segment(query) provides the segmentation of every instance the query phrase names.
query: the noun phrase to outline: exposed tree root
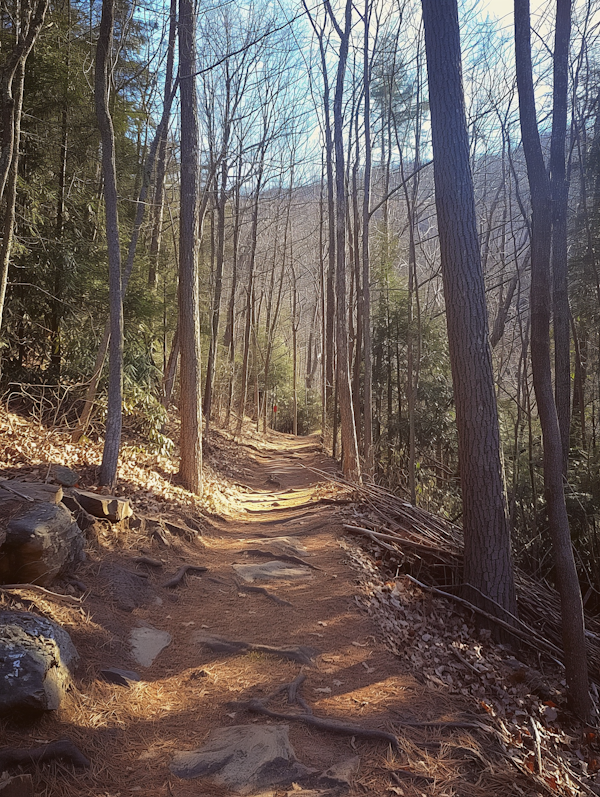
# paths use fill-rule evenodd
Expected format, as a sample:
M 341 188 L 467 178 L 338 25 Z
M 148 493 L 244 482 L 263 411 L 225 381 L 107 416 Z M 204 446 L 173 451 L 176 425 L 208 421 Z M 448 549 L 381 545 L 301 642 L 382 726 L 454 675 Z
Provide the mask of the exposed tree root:
M 200 573 L 205 572 L 209 569 L 206 567 L 190 565 L 183 565 L 171 579 L 163 584 L 163 587 L 170 588 L 177 587 L 183 580 L 188 572 L 196 572 Z
M 157 568 L 161 568 L 163 566 L 163 562 L 148 556 L 135 556 L 133 560 L 136 564 L 142 564 L 147 565 L 151 567 Z
M 310 708 L 298 693 L 299 688 L 305 679 L 304 673 L 300 673 L 294 681 L 283 685 L 264 699 L 260 700 L 255 698 L 248 701 L 232 702 L 228 704 L 238 710 L 245 710 L 265 715 L 270 718 L 302 723 L 329 732 L 361 738 L 383 740 L 389 743 L 396 752 L 400 751 L 398 739 L 394 734 L 376 729 L 370 729 L 333 719 L 329 719 L 315 716 Z M 284 691 L 288 691 L 288 702 L 298 704 L 304 709 L 304 713 L 290 713 L 274 711 L 266 707 L 269 701 Z
M 249 592 L 263 594 L 277 604 L 280 605 L 292 606 L 292 603 L 284 599 L 282 599 L 264 587 L 241 584 L 242 583 L 236 581 L 239 590 L 243 592 Z
M 45 763 L 50 761 L 59 759 L 71 764 L 77 768 L 86 768 L 90 767 L 90 762 L 69 739 L 64 739 L 26 750 L 12 747 L 0 748 L 0 772 L 21 765 Z

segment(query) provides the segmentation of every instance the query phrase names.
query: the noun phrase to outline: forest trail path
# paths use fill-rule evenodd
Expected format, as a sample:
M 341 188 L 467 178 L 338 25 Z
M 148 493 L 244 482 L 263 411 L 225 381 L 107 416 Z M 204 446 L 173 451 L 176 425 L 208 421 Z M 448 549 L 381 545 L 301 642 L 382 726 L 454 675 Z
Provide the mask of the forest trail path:
M 239 448 L 240 480 L 244 485 L 227 515 L 214 516 L 196 539 L 151 533 L 151 524 L 139 530 L 137 543 L 93 553 L 80 575 L 91 591 L 85 602 L 85 617 L 63 617 L 84 661 L 65 707 L 32 729 L 12 730 L 11 745 L 32 746 L 33 739 L 71 738 L 92 761 L 92 770 L 72 777 L 59 764 L 49 780 L 47 766 L 41 776 L 46 795 L 160 796 L 232 795 L 240 792 L 203 778 L 183 779 L 170 771 L 176 754 L 201 748 L 209 734 L 226 727 L 289 725 L 289 737 L 298 761 L 315 771 L 313 779 L 293 788 L 250 788 L 248 794 L 274 795 L 320 795 L 383 795 L 400 780 L 390 773 L 429 755 L 427 744 L 407 759 L 406 748 L 395 754 L 386 739 L 363 739 L 258 715 L 233 704 L 268 696 L 303 673 L 300 694 L 317 716 L 373 730 L 401 734 L 397 719 L 458 720 L 461 701 L 423 685 L 383 644 L 378 630 L 354 598 L 360 591 L 338 515 L 341 506 L 328 503 L 324 477 L 313 470 L 335 472 L 335 463 L 321 453 L 317 439 L 271 434 L 266 442 Z M 132 658 L 131 633 L 153 634 L 153 629 L 170 635 L 170 643 L 145 667 Z M 124 687 L 102 681 L 100 671 L 108 667 L 136 670 L 141 680 Z M 317 780 L 324 769 L 353 758 L 351 784 Z M 173 590 L 165 586 L 166 580 L 184 564 L 207 567 L 206 573 L 191 573 Z M 395 793 L 422 794 L 430 779 L 409 777 Z M 287 714 L 303 710 L 280 695 L 269 702 L 269 708 Z M 246 581 L 248 567 L 272 563 L 270 577 Z M 163 562 L 161 568 L 146 566 L 135 559 L 143 554 Z M 226 651 L 222 639 L 245 646 Z M 261 646 L 289 651 L 278 655 Z

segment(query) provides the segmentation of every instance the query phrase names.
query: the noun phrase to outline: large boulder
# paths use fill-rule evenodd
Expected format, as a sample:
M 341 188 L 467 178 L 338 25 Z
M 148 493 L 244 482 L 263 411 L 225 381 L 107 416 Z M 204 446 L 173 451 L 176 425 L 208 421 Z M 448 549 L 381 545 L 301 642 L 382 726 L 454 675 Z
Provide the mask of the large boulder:
M 78 660 L 78 655 L 68 633 L 56 623 L 28 612 L 4 611 L 0 613 L 0 714 L 58 709 L 71 679 L 71 673 Z
M 67 572 L 74 563 L 80 559 L 84 544 L 84 535 L 68 510 L 63 504 L 43 503 L 22 503 L 5 521 L 3 530 L 6 536 L 4 542 L 0 546 L 0 583 L 34 583 L 46 586 L 50 585 L 56 577 Z

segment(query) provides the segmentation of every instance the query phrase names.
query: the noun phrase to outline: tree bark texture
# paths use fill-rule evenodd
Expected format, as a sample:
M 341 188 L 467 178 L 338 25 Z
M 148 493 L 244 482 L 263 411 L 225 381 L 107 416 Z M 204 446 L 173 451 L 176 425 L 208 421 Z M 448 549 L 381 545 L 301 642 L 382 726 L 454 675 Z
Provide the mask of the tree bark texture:
M 196 494 L 202 490 L 202 443 L 201 364 L 198 258 L 199 216 L 199 134 L 196 89 L 196 21 L 194 0 L 179 0 L 179 40 L 181 156 L 180 197 L 179 273 L 180 403 L 181 426 L 180 449 L 180 474 L 185 487 Z
M 369 228 L 370 220 L 370 198 L 372 165 L 370 84 L 371 80 L 371 63 L 369 53 L 369 27 L 371 11 L 369 1 L 365 0 L 364 15 L 364 53 L 363 72 L 364 94 L 364 156 L 365 160 L 362 217 L 362 247 L 361 251 L 362 267 L 363 313 L 364 371 L 364 452 L 365 471 L 368 477 L 373 478 L 374 473 L 373 420 L 372 394 L 373 390 L 371 316 Z
M 6 197 L 6 208 L 3 226 L 3 238 L 0 256 L 0 326 L 1 328 L 8 280 L 8 274 L 13 240 L 18 173 L 24 79 L 26 61 L 42 28 L 49 0 L 39 0 L 33 12 L 30 4 L 25 4 L 20 20 L 14 24 L 20 27 L 12 50 L 8 53 L 0 74 L 0 97 L 2 120 L 2 135 L 0 149 L 0 202 Z
M 154 205 L 154 214 L 150 252 L 150 263 L 148 275 L 148 287 L 156 289 L 158 274 L 158 265 L 160 253 L 162 234 L 164 203 L 164 194 L 167 159 L 168 126 L 162 129 L 158 149 L 156 171 Z M 177 0 L 170 0 L 170 12 L 164 92 L 164 107 L 172 105 L 170 99 L 173 83 L 174 59 L 177 33 Z
M 216 254 L 216 263 L 211 318 L 211 336 L 208 355 L 203 408 L 207 430 L 210 423 L 215 376 L 221 306 L 225 244 L 225 228 L 226 224 L 225 215 L 227 199 L 228 161 L 229 140 L 231 131 L 231 118 L 229 111 L 231 100 L 231 77 L 227 68 L 225 108 L 226 110 L 220 159 L 220 178 L 215 183 L 215 194 L 217 217 Z
M 340 36 L 340 48 L 333 110 L 334 122 L 335 173 L 336 195 L 336 287 L 337 309 L 336 318 L 337 390 L 339 398 L 342 446 L 342 469 L 345 476 L 350 479 L 360 481 L 360 465 L 352 401 L 347 324 L 346 279 L 346 207 L 347 203 L 345 179 L 345 164 L 343 133 L 343 92 L 351 26 L 352 6 L 351 0 L 346 1 L 343 32 L 335 21 L 328 0 L 327 8 Z
M 0 326 L 1 326 L 8 282 L 9 267 L 14 236 L 18 176 L 19 166 L 19 152 L 21 133 L 21 124 L 25 71 L 25 62 L 21 61 L 18 65 L 13 79 L 13 151 L 10 163 L 4 192 L 6 204 L 3 226 L 3 236 L 0 248 Z
M 109 272 L 110 328 L 108 405 L 104 446 L 100 477 L 100 483 L 114 488 L 116 482 L 122 423 L 123 375 L 123 347 L 124 325 L 122 296 L 121 269 L 114 132 L 109 106 L 109 78 L 114 19 L 114 0 L 103 0 L 101 20 L 96 54 L 95 97 L 96 112 L 102 145 L 102 172 L 103 176 Z
M 169 93 L 164 106 L 161 118 L 144 164 L 142 183 L 136 205 L 135 218 L 128 247 L 127 258 L 121 280 L 121 293 L 123 302 L 133 269 L 139 236 L 144 218 L 146 207 L 146 201 L 159 143 L 167 131 L 172 104 L 178 87 L 178 80 L 176 80 Z M 84 403 L 77 426 L 72 435 L 72 442 L 77 443 L 85 433 L 91 416 L 99 382 L 111 338 L 111 321 L 110 316 L 107 320 L 96 358 L 94 369 L 85 394 Z
M 449 345 L 458 431 L 465 547 L 465 581 L 514 615 L 516 605 L 506 501 L 500 451 L 499 428 L 488 334 L 487 313 L 479 244 L 462 83 L 460 40 L 457 0 L 422 0 L 428 73 L 434 160 L 435 190 Z M 497 610 L 467 588 L 470 600 L 492 613 Z
M 561 601 L 562 631 L 568 694 L 572 710 L 585 721 L 589 718 L 591 708 L 589 692 L 583 609 L 579 584 L 574 559 L 563 487 L 563 451 L 552 383 L 550 352 L 550 319 L 551 297 L 550 263 L 551 229 L 551 188 L 543 157 L 537 125 L 531 54 L 529 0 L 515 0 L 515 48 L 521 131 L 530 189 L 532 214 L 531 235 L 531 357 L 534 389 L 542 432 L 544 456 L 544 491 L 553 546 L 556 582 Z
M 567 106 L 570 32 L 571 28 L 571 0 L 557 0 L 554 59 L 553 64 L 553 105 L 550 162 L 550 185 L 552 204 L 552 246 L 554 357 L 555 363 L 555 396 L 563 453 L 563 474 L 567 473 L 570 442 L 571 388 L 570 357 L 570 322 L 568 286 L 567 222 L 568 186 L 565 162 L 565 147 L 567 127 Z

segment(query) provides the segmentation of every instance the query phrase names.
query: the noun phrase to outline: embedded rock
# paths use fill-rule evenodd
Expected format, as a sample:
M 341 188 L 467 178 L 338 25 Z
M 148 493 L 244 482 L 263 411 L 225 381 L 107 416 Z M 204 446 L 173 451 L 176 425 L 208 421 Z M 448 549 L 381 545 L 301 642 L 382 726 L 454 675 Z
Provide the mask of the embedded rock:
M 189 779 L 200 777 L 211 777 L 213 782 L 242 794 L 248 794 L 260 789 L 282 785 L 290 785 L 296 781 L 309 775 L 314 771 L 300 763 L 297 759 L 288 737 L 289 725 L 245 725 L 217 729 L 210 732 L 207 742 L 197 751 L 177 752 L 170 767 L 171 771 L 180 778 Z
M 15 511 L 5 522 L 4 529 L 6 536 L 0 548 L 0 583 L 34 583 L 45 586 L 50 585 L 57 576 L 67 573 L 74 563 L 80 560 L 84 543 L 83 533 L 64 504 L 28 502 L 15 507 Z
M 319 782 L 323 783 L 328 786 L 350 786 L 358 772 L 361 760 L 359 756 L 354 756 L 334 764 L 322 773 L 319 778 Z
M 67 487 L 73 487 L 79 482 L 79 474 L 70 468 L 59 464 L 52 464 L 50 468 L 49 475 L 52 479 L 60 485 Z
M 232 564 L 233 568 L 243 580 L 250 583 L 258 581 L 293 581 L 306 579 L 312 576 L 311 570 L 305 566 L 289 564 L 283 561 L 274 560 L 259 564 Z
M 56 623 L 28 612 L 5 611 L 0 613 L 0 713 L 4 714 L 9 712 L 53 710 L 59 708 L 71 678 L 71 672 L 78 660 L 78 655 L 68 633 Z
M 62 500 L 63 494 L 62 487 L 58 485 L 39 482 L 26 482 L 15 479 L 13 480 L 0 480 L 0 499 L 19 497 L 22 501 L 32 502 L 36 501 L 57 504 Z

